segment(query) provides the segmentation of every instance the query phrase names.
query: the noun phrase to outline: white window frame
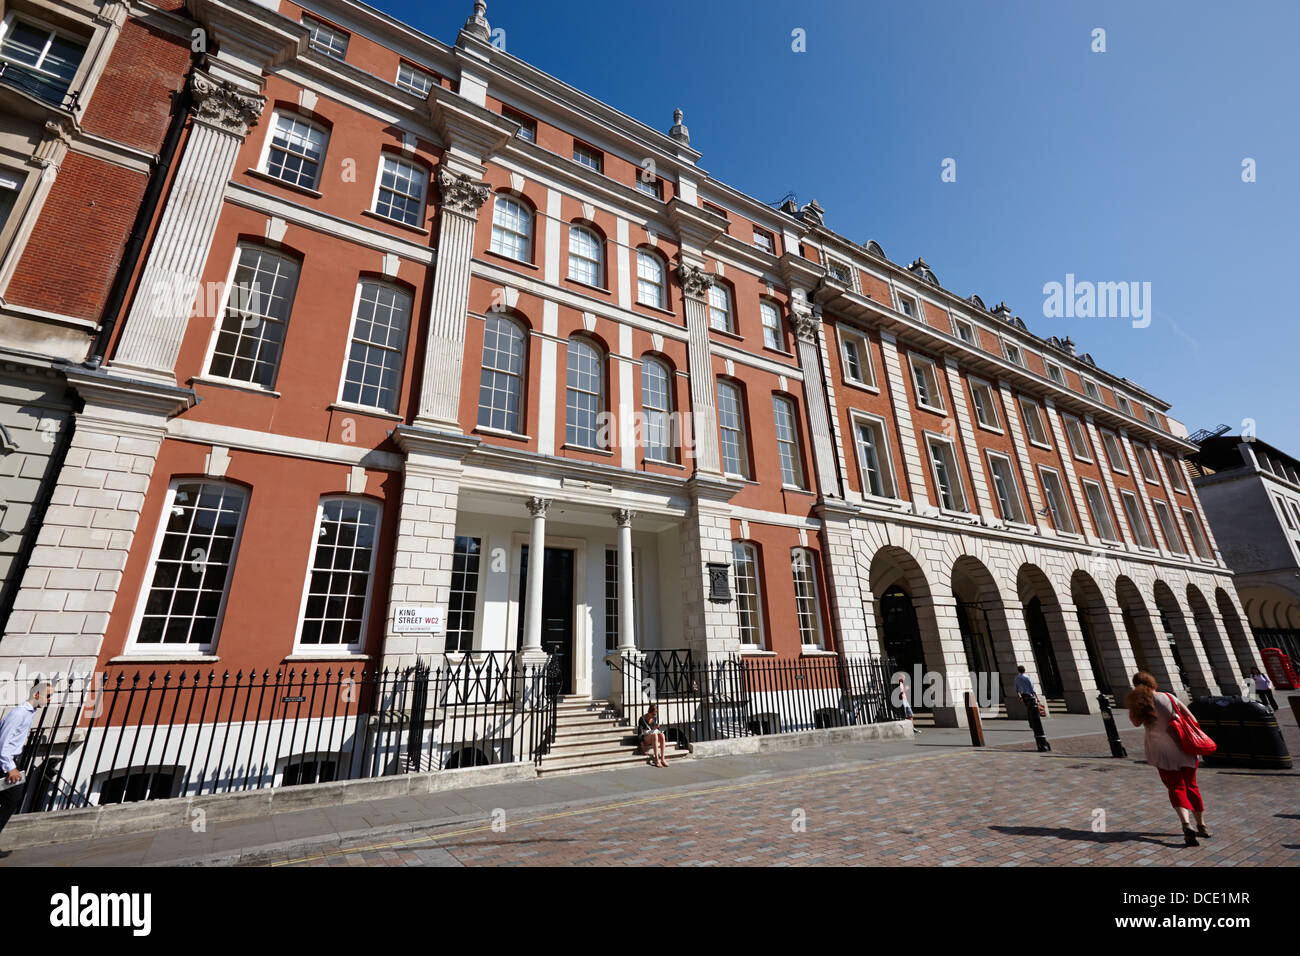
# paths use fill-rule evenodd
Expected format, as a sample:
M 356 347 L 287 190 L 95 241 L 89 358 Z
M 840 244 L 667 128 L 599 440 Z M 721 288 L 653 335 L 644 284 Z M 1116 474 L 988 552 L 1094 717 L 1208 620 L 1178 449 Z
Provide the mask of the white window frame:
M 309 37 L 309 48 L 314 51 L 338 60 L 344 60 L 351 38 L 350 34 L 315 17 L 307 14 L 303 14 L 300 21 L 312 31 Z M 316 37 L 318 33 L 325 35 L 330 42 L 323 44 L 318 43 Z M 337 39 L 342 39 L 342 51 L 336 51 L 332 42 Z
M 914 353 L 909 353 L 909 364 L 911 368 L 917 406 L 922 409 L 945 415 L 947 411 L 938 374 L 937 365 L 933 359 Z M 933 391 L 933 397 L 938 400 L 939 405 L 932 405 L 922 400 L 921 395 L 923 390 L 928 392 Z M 928 382 L 918 381 L 918 365 L 922 366 L 920 373 L 924 378 L 924 369 L 928 369 L 933 386 Z
M 1135 544 L 1142 550 L 1155 550 L 1155 546 L 1151 531 L 1136 494 L 1128 489 L 1119 489 L 1119 494 L 1124 512 L 1132 531 Z
M 258 172 L 288 187 L 315 193 L 319 191 L 330 144 L 331 130 L 323 125 L 291 110 L 275 109 L 264 137 L 257 167 Z M 320 133 L 323 137 L 320 150 L 320 159 L 315 180 L 309 185 L 299 182 L 292 182 L 270 171 L 269 164 L 273 141 L 278 131 L 279 121 L 283 118 L 301 124 Z
M 74 71 L 62 93 L 65 98 L 76 83 L 87 63 L 87 54 L 89 50 L 89 38 L 72 33 L 38 17 L 28 15 L 26 11 L 20 11 L 10 9 L 0 21 L 0 43 L 7 37 L 15 22 L 19 22 L 33 28 L 47 33 L 46 41 L 35 65 L 6 60 L 0 62 L 12 62 L 17 69 L 36 71 L 46 83 L 55 86 L 62 81 L 42 66 L 48 57 L 54 36 L 81 48 L 81 56 Z M 32 94 L 48 102 L 37 94 Z
M 370 622 L 376 568 L 383 527 L 383 504 L 374 499 L 358 495 L 326 495 L 319 498 L 312 534 L 312 539 L 302 591 L 293 648 L 294 654 L 319 656 L 323 658 L 336 658 L 341 654 L 362 655 Z M 336 643 L 303 644 L 302 639 L 305 623 L 305 613 L 310 593 L 310 585 L 320 541 L 320 534 L 326 503 L 335 501 L 354 501 L 375 509 L 375 540 L 371 552 L 361 618 L 361 629 L 358 641 L 350 644 Z
M 1144 406 L 1144 408 L 1147 424 L 1156 429 L 1161 431 L 1161 426 L 1155 410 L 1149 406 Z
M 1039 479 L 1043 494 L 1055 531 L 1060 535 L 1079 536 L 1079 530 L 1071 508 L 1072 500 L 1060 473 L 1057 469 L 1044 465 L 1038 465 Z M 1061 527 L 1063 523 L 1068 525 L 1068 529 Z M 1051 481 L 1046 477 L 1050 475 Z
M 998 409 L 999 395 L 988 381 L 970 375 L 967 379 L 971 395 L 971 403 L 975 411 L 975 420 L 977 425 L 986 430 L 999 434 L 1003 434 L 1002 420 Z M 993 423 L 986 422 L 981 412 L 981 389 L 985 398 L 987 409 L 992 413 Z
M 1044 365 L 1048 378 L 1055 383 L 1063 387 L 1067 384 L 1062 367 L 1059 364 L 1044 360 Z
M 145 576 L 143 580 L 132 618 L 130 635 L 123 651 L 123 656 L 205 657 L 214 655 L 219 642 L 244 529 L 252 497 L 249 489 L 234 482 L 191 476 L 180 476 L 171 480 L 160 512 Z M 243 495 L 243 507 L 234 533 L 231 551 L 227 564 L 227 575 L 221 601 L 214 620 L 212 642 L 203 645 L 156 642 L 140 643 L 138 639 L 168 524 L 168 519 L 175 506 L 175 495 L 180 485 L 186 483 L 223 485 L 238 489 Z M 183 560 L 199 560 L 190 553 Z
M 302 272 L 302 261 L 283 254 L 271 246 L 253 241 L 237 243 L 222 292 L 222 301 L 212 328 L 202 367 L 202 378 L 227 384 L 237 387 L 267 394 L 278 395 L 274 388 L 283 359 L 288 325 L 291 320 L 297 287 L 301 280 Z M 280 342 L 278 354 L 270 385 L 263 385 L 259 382 L 215 374 L 212 369 L 216 346 L 222 332 L 222 328 L 235 286 L 234 282 L 245 248 L 262 249 L 272 255 L 280 256 L 294 263 L 297 271 L 294 283 L 294 296 L 289 305 L 289 309 L 282 322 L 285 330 Z
M 605 289 L 605 261 L 603 237 L 597 230 L 587 224 L 576 222 L 569 224 L 567 278 L 571 281 L 579 282 L 594 288 Z M 581 252 L 574 253 L 574 238 L 575 232 L 584 233 L 590 236 L 595 246 L 595 259 L 591 258 Z M 595 276 L 590 281 L 587 277 L 574 275 L 574 260 L 594 267 Z
M 770 255 L 775 255 L 775 239 L 773 234 L 769 231 L 753 225 L 752 241 L 752 245 L 758 249 Z
M 887 423 L 884 418 L 851 408 L 850 413 L 852 429 L 852 439 L 858 464 L 861 493 L 865 499 L 898 501 L 898 493 L 891 451 L 888 439 Z M 878 495 L 869 490 L 865 460 L 857 428 L 863 424 L 874 430 L 875 448 L 879 473 L 884 494 Z
M 1003 357 L 1007 362 L 1020 368 L 1027 368 L 1024 349 L 1018 344 L 1003 337 L 1002 344 Z
M 978 346 L 979 339 L 974 324 L 954 315 L 952 317 L 953 331 L 955 336 L 961 341 L 973 346 Z
M 1186 545 L 1178 531 L 1172 509 L 1168 503 L 1161 499 L 1152 498 L 1151 502 L 1167 546 L 1172 553 L 1181 556 L 1187 556 Z
M 427 168 L 417 161 L 398 156 L 384 149 L 380 154 L 370 210 L 373 214 L 385 220 L 419 229 L 423 228 L 422 224 L 427 210 L 428 192 L 427 186 L 430 180 L 430 174 Z M 385 189 L 396 195 L 415 199 L 419 207 L 414 223 L 384 213 L 379 210 L 379 194 Z M 404 166 L 411 174 L 411 182 L 419 186 L 419 196 L 413 196 L 382 185 L 385 161 L 393 163 L 400 171 Z
M 828 274 L 845 285 L 851 291 L 856 291 L 856 283 L 854 277 L 855 270 L 852 265 L 836 257 L 828 255 L 826 268 Z M 838 269 L 843 275 L 837 274 Z
M 1118 435 L 1113 432 L 1103 429 L 1099 429 L 1104 452 L 1111 468 L 1116 473 L 1128 475 L 1129 471 Z
M 774 434 L 778 449 L 778 461 L 781 471 L 783 487 L 806 491 L 806 487 L 799 431 L 798 413 L 794 400 L 790 396 L 773 393 Z M 790 436 L 782 439 L 780 425 L 780 412 L 782 408 L 788 413 Z M 786 460 L 782 455 L 782 450 L 788 450 L 794 476 L 787 476 Z
M 582 335 L 575 335 L 566 340 L 565 391 L 565 447 L 602 451 L 608 450 L 606 446 L 601 444 L 601 414 L 608 411 L 609 395 L 608 357 L 597 341 Z M 573 347 L 577 344 L 593 352 L 598 381 L 596 391 L 573 386 L 569 381 L 570 360 L 579 352 Z M 576 434 L 572 440 L 569 436 L 569 429 L 586 430 L 578 421 L 571 421 L 571 413 L 581 414 L 581 407 L 570 403 L 570 395 L 575 393 L 579 395 L 595 396 L 596 404 L 591 431 L 591 444 L 580 442 L 581 435 Z
M 667 309 L 666 267 L 662 258 L 656 253 L 644 248 L 637 248 L 637 303 L 646 306 L 663 310 Z M 658 274 L 657 282 L 647 278 L 642 275 L 641 265 L 643 257 L 648 261 L 654 261 Z M 645 288 L 651 284 L 657 293 L 654 301 L 647 301 L 644 294 Z
M 1036 401 L 1025 396 L 1016 396 L 1020 411 L 1022 420 L 1026 422 L 1032 417 L 1038 428 L 1041 439 L 1035 437 L 1033 428 L 1026 424 L 1025 429 L 1026 436 L 1030 444 L 1050 450 L 1052 446 L 1046 417 L 1042 406 Z M 1030 409 L 1033 413 L 1031 417 L 1029 413 Z
M 1094 463 L 1093 449 L 1086 433 L 1082 419 L 1064 413 L 1061 415 L 1062 421 L 1062 426 L 1067 438 L 1067 443 L 1074 458 L 1089 463 Z M 1076 433 L 1083 450 L 1076 446 L 1075 437 Z
M 927 450 L 930 460 L 930 473 L 939 509 L 944 513 L 970 515 L 969 504 L 966 499 L 955 442 L 946 436 L 926 431 L 925 435 Z M 941 483 L 939 477 L 939 463 L 943 455 L 936 456 L 936 446 L 942 446 L 946 451 L 947 457 L 942 462 L 944 470 L 948 477 L 949 497 L 958 499 L 954 503 L 957 507 L 950 507 L 944 503 Z
M 846 383 L 875 393 L 879 392 L 872 359 L 869 339 L 863 334 L 837 323 L 836 328 L 840 352 L 842 375 Z M 864 377 L 854 377 L 851 373 L 847 354 L 849 346 L 855 346 L 859 354 L 858 366 Z
M 825 650 L 825 632 L 822 620 L 819 589 L 817 585 L 818 574 L 816 557 L 810 549 L 802 547 L 791 548 L 791 567 L 795 593 L 796 625 L 800 635 L 801 648 L 805 651 L 814 651 Z M 810 642 L 806 640 L 802 621 L 804 616 L 799 610 L 800 601 L 811 601 L 812 607 L 811 617 L 814 641 Z M 805 573 L 804 581 L 810 594 L 800 596 L 800 569 Z
M 600 174 L 604 173 L 603 163 L 605 155 L 603 151 L 579 140 L 575 139 L 573 144 L 572 159 L 584 167 Z M 580 154 L 587 154 L 581 159 Z
M 1091 379 L 1081 376 L 1081 382 L 1084 393 L 1088 398 L 1098 403 L 1102 403 L 1102 399 L 1099 386 L 1097 382 Z
M 1119 411 L 1129 417 L 1133 417 L 1132 408 L 1131 404 L 1128 398 L 1118 391 L 1114 391 L 1117 407 Z
M 1181 462 L 1167 452 L 1162 452 L 1161 457 L 1173 491 L 1177 493 L 1187 494 L 1187 489 Z
M 1016 466 L 1007 454 L 988 449 L 985 454 L 988 461 L 990 483 L 1004 521 L 1014 525 L 1025 525 L 1029 524 L 1024 498 L 1016 476 Z M 1011 486 L 1007 490 L 1015 514 L 1007 515 L 1001 496 L 996 492 L 999 484 L 1006 485 L 1008 480 Z M 1006 476 L 998 475 L 997 464 L 1005 466 Z
M 763 333 L 763 343 L 765 348 L 786 354 L 783 323 L 779 306 L 774 302 L 768 299 L 759 299 L 760 321 Z M 769 316 L 775 321 L 769 321 Z
M 489 251 L 512 261 L 531 263 L 534 252 L 534 237 L 536 226 L 536 211 L 529 202 L 522 198 L 505 193 L 497 193 L 493 198 Z M 527 215 L 527 232 L 521 232 L 514 228 L 504 225 L 499 225 L 497 219 L 498 207 L 500 203 L 515 204 L 521 212 Z M 525 255 L 517 256 L 506 250 L 505 242 L 498 243 L 498 230 L 504 235 L 516 238 L 522 237 Z M 516 215 L 508 210 L 505 215 Z
M 1095 531 L 1099 539 L 1106 543 L 1121 544 L 1115 516 L 1112 512 L 1104 490 L 1100 483 L 1084 477 L 1081 481 L 1083 487 L 1085 500 L 1092 518 Z M 1105 518 L 1112 536 L 1107 536 L 1104 529 L 1099 526 L 1099 518 Z M 1090 490 L 1096 492 L 1097 498 L 1096 503 L 1089 494 Z M 1101 515 L 1097 515 L 1099 503 Z
M 763 650 L 766 645 L 762 603 L 762 569 L 756 545 L 747 540 L 732 540 L 732 575 L 736 593 L 737 623 L 741 648 L 751 650 Z M 746 563 L 752 567 L 754 587 L 753 593 L 744 592 L 745 596 L 752 596 L 755 622 L 756 641 L 750 644 L 745 641 L 745 628 L 740 624 L 741 604 L 740 576 L 736 571 L 737 559 L 736 552 L 738 548 L 744 552 Z
M 394 415 L 400 406 L 403 392 L 403 378 L 408 358 L 406 350 L 410 341 L 412 324 L 414 320 L 414 294 L 404 287 L 372 277 L 364 276 L 357 282 L 347 340 L 348 346 L 344 358 L 337 394 L 337 403 L 352 408 L 365 409 Z M 360 401 L 349 401 L 344 398 L 348 372 L 353 361 L 352 348 L 356 341 L 355 334 L 363 290 L 368 283 L 383 289 L 388 289 L 403 295 L 407 298 L 407 310 L 405 338 L 400 348 L 395 350 L 386 346 L 380 346 L 369 341 L 361 342 L 362 348 L 373 348 L 387 352 L 398 351 L 400 359 L 396 383 L 394 387 L 392 407 L 380 405 L 370 405 Z
M 1148 484 L 1159 486 L 1160 484 L 1154 459 L 1149 448 L 1143 444 L 1135 442 L 1131 444 L 1143 478 Z
M 538 126 L 536 118 L 503 104 L 503 117 L 509 121 L 518 124 L 518 129 L 515 134 L 516 138 L 535 144 Z
M 707 307 L 709 316 L 709 327 L 711 331 L 718 331 L 733 335 L 737 334 L 736 328 L 734 298 L 730 286 L 720 281 L 714 281 L 709 287 L 706 294 Z M 715 303 L 715 293 L 724 300 L 721 306 Z M 723 325 L 716 324 L 716 318 L 721 312 Z
M 427 97 L 432 88 L 439 85 L 436 78 L 430 73 L 405 61 L 400 61 L 396 78 L 394 82 L 399 88 L 418 96 Z M 403 81 L 403 68 L 411 71 L 413 78 L 418 80 L 422 78 L 428 80 L 428 85 L 423 90 L 415 83 Z
M 645 460 L 663 463 L 673 463 L 677 462 L 675 426 L 673 395 L 674 373 L 669 364 L 653 355 L 644 355 L 641 360 L 641 383 L 640 398 L 642 413 L 647 423 L 644 436 Z M 647 366 L 653 366 L 663 371 L 665 385 L 664 390 L 665 408 L 661 409 L 645 405 L 646 386 L 646 370 Z M 662 427 L 664 432 L 665 443 L 650 443 L 650 413 L 664 415 Z M 656 452 L 662 451 L 662 458 L 659 453 L 651 454 L 652 449 Z
M 1203 529 L 1193 509 L 1187 508 L 1181 508 L 1182 514 L 1198 558 L 1205 560 L 1212 560 L 1213 556 Z
M 911 293 L 895 288 L 896 304 L 896 311 L 916 321 L 923 321 L 923 314 L 920 299 Z M 904 308 L 905 303 L 911 306 L 911 312 Z
M 473 610 L 474 626 L 470 634 L 468 649 L 446 649 L 445 653 L 456 658 L 477 649 L 482 629 L 486 590 L 484 572 L 486 552 L 484 545 L 484 534 L 458 533 L 452 535 L 452 560 L 451 581 L 455 580 L 454 562 L 456 554 L 456 539 L 461 538 L 479 541 L 479 564 L 475 576 L 474 606 Z M 450 586 L 447 613 L 447 629 L 445 638 L 451 638 L 451 604 L 450 595 L 458 592 Z M 467 590 L 458 593 L 469 594 Z
M 529 331 L 526 325 L 513 316 L 488 314 L 488 320 L 495 319 L 508 324 L 520 333 L 520 369 L 517 374 L 494 367 L 489 369 L 482 364 L 483 352 L 486 348 L 486 320 L 485 327 L 484 345 L 480 350 L 480 366 L 481 370 L 477 403 L 476 428 L 494 432 L 519 435 L 523 433 L 526 420 L 527 374 Z M 515 411 L 517 430 L 499 428 L 491 424 L 492 416 L 497 410 L 494 405 L 484 406 L 482 402 L 482 374 L 485 370 L 514 381 L 517 388 L 517 407 Z M 486 409 L 490 423 L 485 425 L 479 420 Z M 491 392 L 492 396 L 510 393 L 494 388 Z M 508 415 L 508 409 L 502 409 L 504 413 Z
M 1292 531 L 1297 531 L 1297 526 L 1288 509 L 1287 509 L 1285 500 L 1281 495 L 1274 493 L 1273 497 L 1278 508 L 1288 528 Z
M 718 398 L 717 403 L 720 453 L 721 465 L 725 474 L 747 480 L 750 478 L 750 464 L 747 445 L 747 425 L 745 403 L 745 394 L 740 385 L 732 381 L 719 377 L 715 382 Z M 728 471 L 726 457 L 722 452 L 723 445 L 722 434 L 723 430 L 736 431 L 738 453 L 742 471 Z M 735 397 L 737 424 L 735 429 L 728 429 L 723 425 L 721 392 L 724 387 L 732 391 Z

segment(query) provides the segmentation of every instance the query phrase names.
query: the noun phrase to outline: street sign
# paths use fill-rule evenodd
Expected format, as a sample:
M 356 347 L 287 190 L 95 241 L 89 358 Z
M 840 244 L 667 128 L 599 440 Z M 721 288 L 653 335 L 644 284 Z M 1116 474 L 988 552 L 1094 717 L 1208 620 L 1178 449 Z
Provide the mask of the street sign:
M 395 606 L 393 628 L 396 633 L 442 633 L 445 625 L 445 611 L 441 608 L 422 606 Z

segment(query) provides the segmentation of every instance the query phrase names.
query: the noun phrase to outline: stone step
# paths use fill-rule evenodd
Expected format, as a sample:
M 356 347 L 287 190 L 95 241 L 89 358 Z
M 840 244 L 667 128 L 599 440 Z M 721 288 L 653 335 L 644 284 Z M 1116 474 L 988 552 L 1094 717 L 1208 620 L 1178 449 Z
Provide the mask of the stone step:
M 639 764 L 648 766 L 649 756 L 639 754 L 632 748 L 626 748 L 625 752 L 575 757 L 554 758 L 550 755 L 546 755 L 537 771 L 540 776 L 548 776 L 600 770 L 627 768 Z M 669 747 L 664 754 L 667 762 L 686 759 L 691 756 L 688 750 L 677 751 Z
M 567 725 L 558 725 L 556 732 L 557 739 L 574 738 L 584 738 L 608 736 L 630 736 L 634 735 L 634 729 L 621 727 L 611 722 L 603 722 L 599 724 Z

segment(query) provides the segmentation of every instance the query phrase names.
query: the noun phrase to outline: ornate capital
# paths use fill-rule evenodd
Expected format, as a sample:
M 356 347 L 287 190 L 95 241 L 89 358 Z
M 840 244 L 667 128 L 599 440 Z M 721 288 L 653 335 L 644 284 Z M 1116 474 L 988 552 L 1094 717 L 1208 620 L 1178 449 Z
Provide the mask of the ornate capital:
M 629 526 L 636 515 L 636 511 L 628 509 L 616 509 L 612 514 L 617 524 L 620 528 Z
M 194 97 L 192 111 L 195 119 L 217 127 L 242 138 L 247 134 L 249 128 L 261 116 L 266 100 L 264 96 L 248 93 L 227 80 L 219 80 L 204 72 L 195 69 L 191 76 L 191 89 Z
M 548 510 L 552 502 L 552 499 L 536 496 L 532 496 L 526 500 L 526 505 L 532 517 L 537 518 L 545 518 Z
M 705 297 L 709 289 L 713 284 L 713 276 L 700 267 L 680 262 L 676 270 L 676 274 L 682 285 L 684 293 L 689 296 L 700 298 Z
M 490 188 L 487 183 L 475 181 L 468 177 L 457 174 L 443 167 L 439 167 L 436 178 L 441 198 L 441 205 L 443 209 L 474 217 L 490 194 Z
M 811 309 L 799 310 L 792 308 L 790 321 L 793 329 L 798 339 L 815 344 L 818 339 L 818 331 L 821 325 L 821 315 Z

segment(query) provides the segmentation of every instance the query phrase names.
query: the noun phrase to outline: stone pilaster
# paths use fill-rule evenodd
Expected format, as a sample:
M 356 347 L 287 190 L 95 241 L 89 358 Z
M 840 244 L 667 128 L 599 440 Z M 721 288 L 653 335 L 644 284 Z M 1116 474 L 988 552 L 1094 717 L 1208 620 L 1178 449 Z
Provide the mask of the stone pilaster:
M 1147 482 L 1137 460 L 1136 453 L 1126 431 L 1119 431 L 1119 438 L 1129 464 L 1139 496 L 1151 530 L 1153 543 L 1166 554 L 1177 556 L 1169 543 L 1154 511 L 1154 507 L 1147 490 Z M 1153 462 L 1153 467 L 1159 468 L 1158 462 Z M 1108 474 L 1108 468 L 1102 471 Z M 1159 542 L 1163 542 L 1162 549 Z
M 701 661 L 734 653 L 740 649 L 730 519 L 725 503 L 738 489 L 724 482 L 696 477 L 689 482 L 693 500 L 691 511 L 682 524 L 682 594 L 683 636 L 695 659 Z M 710 601 L 709 563 L 726 565 L 732 599 L 728 604 Z
M 189 390 L 115 378 L 103 372 L 67 369 L 68 381 L 84 398 L 84 408 L 76 417 L 70 446 L 0 646 L 0 671 L 84 672 L 93 668 L 98 658 L 169 417 L 193 404 L 194 394 Z
M 791 303 L 790 320 L 796 336 L 799 361 L 804 377 L 804 398 L 812 444 L 818 491 L 823 498 L 842 498 L 836 466 L 835 445 L 833 440 L 826 402 L 827 388 L 822 375 L 821 344 L 823 325 L 819 311 L 808 307 L 804 298 L 795 298 Z
M 712 369 L 707 302 L 708 289 L 712 286 L 712 277 L 697 266 L 683 263 L 678 266 L 677 274 L 682 284 L 685 301 L 685 313 L 688 336 L 688 359 L 695 446 L 694 455 L 697 471 L 711 475 L 721 475 L 721 465 L 717 418 L 715 378 Z
M 1093 415 L 1084 415 L 1083 424 L 1097 462 L 1103 485 L 1113 513 L 1117 532 L 1126 549 L 1133 551 L 1139 551 L 1137 530 L 1131 527 L 1116 485 L 1112 477 L 1111 469 L 1100 434 L 1095 425 Z M 1155 536 L 1154 520 L 1148 516 L 1148 524 L 1151 530 L 1153 544 L 1158 540 Z M 1141 489 L 1142 479 L 1134 465 L 1134 472 L 1137 484 Z
M 822 522 L 820 534 L 823 571 L 836 639 L 835 649 L 845 657 L 879 656 L 879 649 L 873 634 L 868 630 L 867 612 L 864 608 L 854 549 L 854 538 L 851 525 L 854 511 L 842 505 L 823 502 L 817 512 Z
M 957 424 L 966 463 L 976 495 L 978 513 L 988 521 L 995 517 L 995 510 L 992 504 L 984 467 L 981 461 L 962 381 L 956 360 L 951 357 L 945 357 L 945 367 L 952 404 L 951 414 Z
M 931 512 L 935 510 L 929 503 L 925 478 L 925 467 L 922 461 L 907 395 L 901 356 L 898 351 L 896 337 L 891 333 L 882 331 L 880 335 L 882 356 L 891 404 L 899 434 L 903 463 L 913 510 L 922 514 Z
M 1099 539 L 1093 528 L 1091 515 L 1073 464 L 1073 454 L 1067 439 L 1053 400 L 1046 396 L 1043 403 L 1060 463 L 1066 478 L 1066 486 L 1073 501 L 1079 520 L 1079 530 L 1089 543 L 1096 543 Z
M 226 186 L 233 171 L 236 155 L 251 125 L 260 117 L 266 98 L 195 69 L 190 80 L 193 97 L 191 130 L 111 366 L 130 375 L 170 384 L 175 382 L 174 368 L 214 236 Z
M 1034 473 L 1019 415 L 1019 409 L 1009 384 L 999 381 L 996 385 L 999 391 L 1008 431 L 1012 438 L 1016 454 L 1018 468 L 1031 512 L 1031 521 L 1041 529 L 1051 526 L 1048 517 L 1040 513 L 1047 509 L 1040 493 L 1037 477 Z
M 478 211 L 490 194 L 488 184 L 439 166 L 436 181 L 441 195 L 438 257 L 430 300 L 430 313 L 417 423 L 441 429 L 460 430 L 458 411 L 462 374 L 470 279 L 470 268 Z

